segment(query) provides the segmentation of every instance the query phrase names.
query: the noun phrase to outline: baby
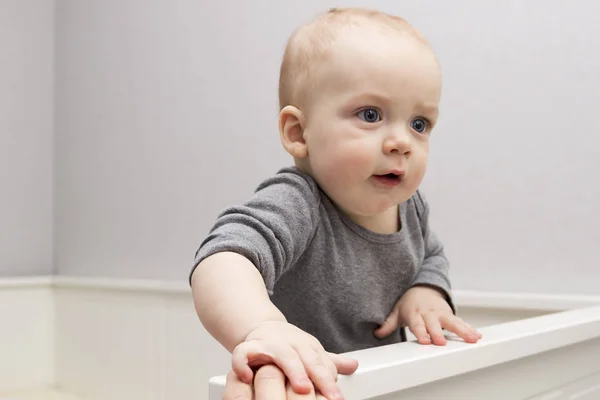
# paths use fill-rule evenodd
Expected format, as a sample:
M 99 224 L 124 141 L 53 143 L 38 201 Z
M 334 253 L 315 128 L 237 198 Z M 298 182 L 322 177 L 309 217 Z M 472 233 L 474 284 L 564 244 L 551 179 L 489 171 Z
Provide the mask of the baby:
M 261 183 L 247 203 L 224 210 L 197 252 L 194 267 L 190 277 L 196 310 L 206 330 L 232 354 L 232 380 L 227 389 L 230 394 L 235 382 L 250 386 L 259 366 L 276 366 L 295 393 L 317 393 L 329 399 L 342 399 L 336 384 L 337 373 L 354 373 L 357 363 L 339 353 L 406 341 L 404 327 L 408 327 L 421 344 L 445 345 L 444 329 L 455 333 L 467 342 L 477 342 L 482 335 L 455 315 L 448 275 L 449 265 L 440 240 L 429 227 L 429 207 L 419 188 L 426 171 L 430 138 L 437 121 L 441 90 L 441 70 L 432 49 L 413 27 L 402 19 L 376 11 L 352 8 L 333 9 L 297 30 L 289 40 L 281 66 L 279 130 L 282 145 L 293 158 L 295 165 L 282 169 Z M 257 384 L 254 388 L 257 400 L 267 393 Z

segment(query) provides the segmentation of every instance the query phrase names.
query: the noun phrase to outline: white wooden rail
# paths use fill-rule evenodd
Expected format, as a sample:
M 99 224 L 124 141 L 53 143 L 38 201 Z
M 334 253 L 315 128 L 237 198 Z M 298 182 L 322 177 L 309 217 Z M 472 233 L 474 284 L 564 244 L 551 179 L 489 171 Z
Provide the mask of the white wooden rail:
M 371 399 L 377 396 L 379 400 L 454 399 L 507 399 L 556 400 L 560 399 L 583 400 L 600 400 L 600 305 L 560 312 L 479 328 L 485 337 L 477 344 L 467 344 L 452 335 L 445 347 L 425 346 L 410 342 L 347 353 L 359 361 L 359 369 L 352 376 L 340 376 L 339 387 L 347 400 Z M 225 379 L 223 375 L 209 380 L 209 400 L 221 400 Z

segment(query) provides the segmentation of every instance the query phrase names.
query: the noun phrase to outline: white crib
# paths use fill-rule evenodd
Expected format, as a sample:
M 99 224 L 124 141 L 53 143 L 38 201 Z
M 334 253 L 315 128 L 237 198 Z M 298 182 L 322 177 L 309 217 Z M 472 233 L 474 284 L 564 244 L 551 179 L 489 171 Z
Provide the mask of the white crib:
M 487 326 L 480 329 L 484 336 L 480 343 L 468 344 L 452 336 L 445 347 L 423 346 L 413 341 L 400 344 L 348 353 L 359 361 L 359 367 L 355 374 L 348 376 L 340 376 L 339 383 L 341 390 L 347 400 L 377 398 L 381 400 L 454 399 L 504 399 L 557 400 L 561 399 L 600 400 L 600 306 L 592 306 Z M 209 400 L 221 400 L 225 380 L 224 375 L 209 380 Z

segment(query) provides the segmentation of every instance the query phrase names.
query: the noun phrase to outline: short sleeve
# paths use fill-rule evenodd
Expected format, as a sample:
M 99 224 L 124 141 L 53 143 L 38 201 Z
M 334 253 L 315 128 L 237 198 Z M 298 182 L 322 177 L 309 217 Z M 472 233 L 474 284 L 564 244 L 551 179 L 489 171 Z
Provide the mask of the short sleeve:
M 320 198 L 317 185 L 311 178 L 293 167 L 279 171 L 275 176 L 261 183 L 250 200 L 241 205 L 227 208 L 218 217 L 214 225 L 196 253 L 195 261 L 190 275 L 201 261 L 213 254 L 226 251 L 239 253 L 251 261 L 261 273 L 269 294 L 273 294 L 275 284 L 282 274 L 292 267 L 302 255 L 314 234 L 318 221 Z

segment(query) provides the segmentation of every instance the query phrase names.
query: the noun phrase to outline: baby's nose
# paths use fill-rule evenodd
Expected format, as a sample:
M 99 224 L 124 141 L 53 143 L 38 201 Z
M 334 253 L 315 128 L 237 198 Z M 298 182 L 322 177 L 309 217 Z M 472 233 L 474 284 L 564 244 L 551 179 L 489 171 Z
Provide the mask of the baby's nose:
M 399 129 L 394 132 L 388 136 L 384 142 L 384 153 L 389 154 L 393 153 L 404 154 L 410 151 L 411 142 L 409 134 L 405 130 Z

